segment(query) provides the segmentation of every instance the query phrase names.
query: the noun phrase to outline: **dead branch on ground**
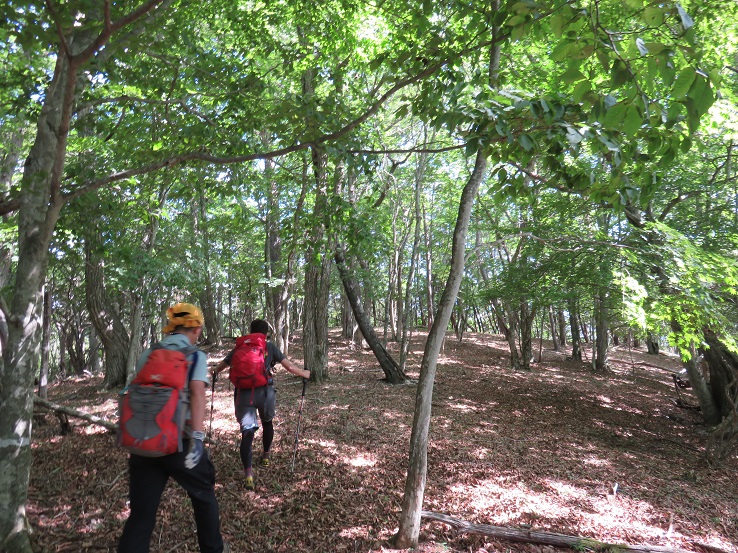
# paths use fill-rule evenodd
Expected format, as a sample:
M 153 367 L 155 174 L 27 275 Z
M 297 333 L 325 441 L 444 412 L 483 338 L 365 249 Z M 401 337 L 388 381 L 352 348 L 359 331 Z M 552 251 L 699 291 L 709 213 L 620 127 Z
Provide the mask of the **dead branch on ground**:
M 618 550 L 642 553 L 689 553 L 681 548 L 643 544 L 632 545 L 622 544 L 611 544 L 589 538 L 553 533 L 494 526 L 483 524 L 475 524 L 443 514 L 427 511 L 421 511 L 421 517 L 427 519 L 442 522 L 451 526 L 457 531 L 462 533 L 479 534 L 507 541 L 572 548 L 578 551 L 589 549 L 600 551 L 609 550 L 614 551 Z

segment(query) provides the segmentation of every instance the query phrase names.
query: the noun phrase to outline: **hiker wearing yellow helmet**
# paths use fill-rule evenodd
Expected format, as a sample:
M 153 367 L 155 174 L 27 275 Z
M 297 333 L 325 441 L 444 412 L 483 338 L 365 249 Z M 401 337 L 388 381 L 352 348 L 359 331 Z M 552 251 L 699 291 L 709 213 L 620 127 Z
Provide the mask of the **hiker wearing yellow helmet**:
M 161 496 L 168 480 L 172 478 L 185 489 L 192 502 L 197 531 L 197 537 L 201 553 L 220 553 L 229 551 L 220 534 L 219 506 L 214 492 L 215 470 L 204 446 L 204 423 L 206 408 L 206 390 L 209 384 L 206 355 L 194 346 L 201 335 L 204 321 L 201 311 L 194 305 L 187 303 L 178 303 L 167 310 L 167 323 L 163 330 L 165 336 L 159 343 L 143 352 L 139 358 L 136 367 L 137 373 L 142 370 L 151 356 L 152 351 L 164 348 L 181 352 L 186 356 L 188 367 L 190 412 L 184 428 L 181 451 L 162 456 L 145 456 L 131 453 L 129 460 L 129 487 L 130 513 L 118 546 L 118 553 L 144 553 L 149 551 L 149 545 Z

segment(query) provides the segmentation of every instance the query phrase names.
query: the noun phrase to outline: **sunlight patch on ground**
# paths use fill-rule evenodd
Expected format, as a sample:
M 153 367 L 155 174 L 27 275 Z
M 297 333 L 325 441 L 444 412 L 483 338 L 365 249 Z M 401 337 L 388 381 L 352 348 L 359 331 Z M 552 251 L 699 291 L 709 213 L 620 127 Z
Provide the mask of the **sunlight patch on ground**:
M 548 479 L 544 479 L 543 483 L 548 486 L 560 496 L 569 499 L 579 499 L 586 498 L 587 494 L 586 491 L 566 483 L 560 481 Z
M 318 441 L 314 440 L 305 440 L 309 443 L 317 444 L 318 445 L 325 448 L 335 451 L 337 450 L 337 446 L 335 442 L 333 441 L 322 440 Z
M 111 431 L 101 426 L 97 425 L 89 425 L 84 427 L 80 427 L 81 433 L 85 435 L 92 435 L 105 434 Z
M 487 410 L 468 404 L 464 404 L 459 401 L 449 404 L 447 408 L 456 410 L 464 412 L 471 412 L 482 411 Z M 453 399 L 452 397 L 448 399 Z
M 662 526 L 660 521 L 668 520 L 668 512 L 661 513 L 658 508 L 646 502 L 624 497 L 597 493 L 556 480 L 546 479 L 546 491 L 536 491 L 521 483 L 508 480 L 484 480 L 472 486 L 458 485 L 452 486 L 453 500 L 449 497 L 449 503 L 460 512 L 474 511 L 483 516 L 489 525 L 514 526 L 522 522 L 545 528 L 547 521 L 572 521 L 580 530 L 581 535 L 606 537 L 619 535 L 626 525 L 632 533 L 643 536 L 647 540 L 656 540 L 669 537 L 679 539 L 683 535 L 675 527 L 668 536 L 668 522 Z
M 589 455 L 591 456 L 583 457 L 581 460 L 584 464 L 602 467 L 611 466 L 612 463 L 608 460 L 593 456 Z
M 338 535 L 343 538 L 354 539 L 365 538 L 369 538 L 371 534 L 371 528 L 364 526 L 354 526 L 356 527 L 347 528 L 341 531 Z
M 376 460 L 371 456 L 367 454 L 360 454 L 353 458 L 344 458 L 343 462 L 355 467 L 368 467 L 375 466 Z
M 479 460 L 484 460 L 490 457 L 490 451 L 488 448 L 478 447 L 473 451 L 469 453 L 470 457 L 473 457 Z

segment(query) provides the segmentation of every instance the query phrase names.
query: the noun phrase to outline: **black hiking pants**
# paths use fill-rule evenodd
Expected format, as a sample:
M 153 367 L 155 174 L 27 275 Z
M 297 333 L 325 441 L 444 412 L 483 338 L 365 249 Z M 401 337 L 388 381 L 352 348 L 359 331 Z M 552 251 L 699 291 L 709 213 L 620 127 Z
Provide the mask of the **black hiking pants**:
M 192 503 L 197 531 L 197 537 L 201 553 L 222 553 L 224 545 L 220 531 L 219 508 L 214 492 L 215 474 L 214 467 L 205 450 L 203 457 L 197 466 L 192 469 L 185 468 L 184 462 L 189 446 L 189 440 L 184 440 L 184 452 L 157 458 L 129 455 L 129 482 L 130 516 L 125 525 L 118 547 L 118 553 L 148 553 L 161 496 L 170 477 L 185 489 Z M 186 534 L 183 528 L 182 535 Z

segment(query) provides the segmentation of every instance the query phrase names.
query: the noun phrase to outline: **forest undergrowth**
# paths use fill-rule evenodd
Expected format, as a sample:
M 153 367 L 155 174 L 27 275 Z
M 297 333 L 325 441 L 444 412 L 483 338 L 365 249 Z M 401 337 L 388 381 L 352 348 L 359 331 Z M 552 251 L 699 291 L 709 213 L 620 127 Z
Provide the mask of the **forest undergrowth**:
M 476 523 L 588 537 L 604 542 L 666 546 L 694 551 L 738 552 L 738 459 L 734 456 L 716 467 L 706 462 L 704 453 L 708 435 L 697 410 L 677 406 L 678 392 L 687 403 L 697 404 L 687 389 L 677 392 L 670 372 L 681 369 L 677 357 L 621 347 L 612 349 L 610 370 L 605 374 L 593 374 L 590 364 L 573 362 L 544 343 L 542 360 L 529 372 L 511 372 L 505 342 L 497 335 L 467 334 L 461 343 L 449 335 L 439 362 L 434 395 L 424 509 Z M 277 414 L 271 467 L 256 469 L 256 491 L 245 490 L 238 452 L 238 430 L 232 414 L 232 390 L 224 377 L 214 387 L 211 456 L 215 465 L 223 534 L 234 552 L 395 552 L 389 540 L 397 528 L 405 476 L 416 386 L 391 386 L 381 381 L 382 373 L 370 351 L 356 349 L 331 331 L 329 382 L 308 386 L 294 471 L 291 470 L 302 387 L 300 381 L 282 370 L 277 373 Z M 113 432 L 72 418 L 73 432 L 62 437 L 56 416 L 35 417 L 32 470 L 28 510 L 37 552 L 113 552 L 128 513 L 126 454 L 116 447 Z M 151 550 L 163 552 L 197 552 L 191 506 L 183 490 L 171 482 L 163 495 Z M 487 536 L 460 534 L 443 523 L 423 521 L 418 552 L 563 552 L 550 546 L 497 541 Z M 50 387 L 49 400 L 114 421 L 117 407 L 117 392 L 101 390 L 101 377 L 67 379 Z M 410 376 L 417 377 L 426 334 L 414 335 L 408 364 Z M 220 361 L 228 346 L 208 352 L 211 364 Z M 288 356 L 299 362 L 302 354 L 297 343 Z M 255 452 L 260 452 L 261 431 L 255 439 Z M 210 424 L 210 390 L 206 426 Z

